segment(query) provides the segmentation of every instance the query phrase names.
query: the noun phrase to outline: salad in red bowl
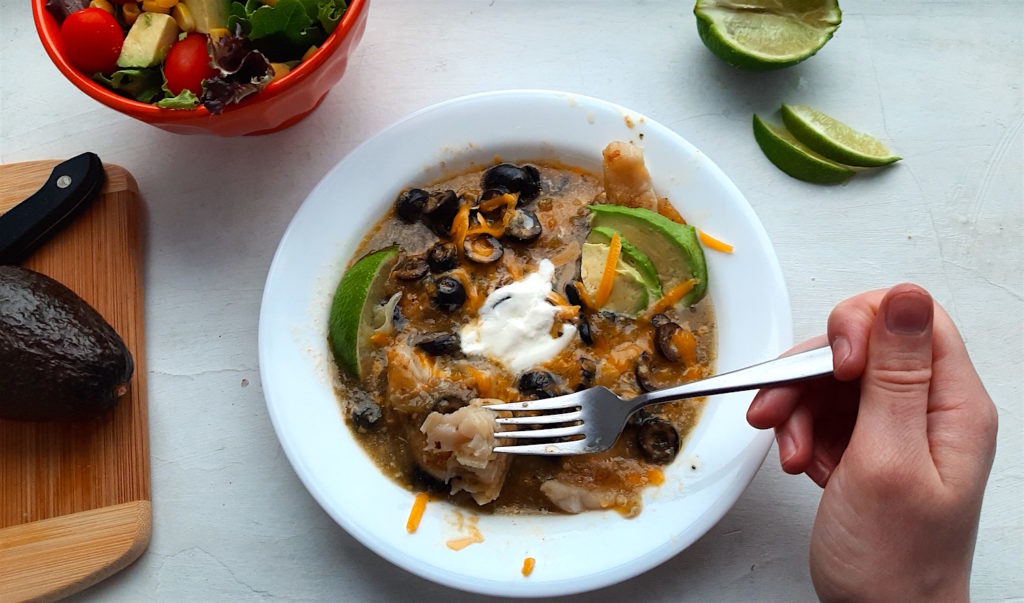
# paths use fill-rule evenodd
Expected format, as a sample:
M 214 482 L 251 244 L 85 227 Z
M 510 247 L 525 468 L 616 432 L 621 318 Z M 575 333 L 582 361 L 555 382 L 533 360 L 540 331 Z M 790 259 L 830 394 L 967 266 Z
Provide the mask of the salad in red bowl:
M 192 110 L 202 106 L 213 115 L 257 92 L 313 56 L 338 25 L 348 7 L 343 0 L 145 0 L 47 0 L 47 8 L 60 24 L 60 36 L 68 62 L 76 69 L 121 96 L 164 109 Z

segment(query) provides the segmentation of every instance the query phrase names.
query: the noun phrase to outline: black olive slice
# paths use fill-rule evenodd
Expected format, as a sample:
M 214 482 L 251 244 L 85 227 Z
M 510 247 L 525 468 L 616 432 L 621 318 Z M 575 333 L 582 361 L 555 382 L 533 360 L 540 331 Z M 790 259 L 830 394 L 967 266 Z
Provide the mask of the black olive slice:
M 572 305 L 583 307 L 582 299 L 576 286 L 575 281 L 571 281 L 565 284 L 564 290 L 567 301 Z
M 682 328 L 674 322 L 668 321 L 655 328 L 655 341 L 656 347 L 661 355 L 670 362 L 678 362 L 680 359 L 680 354 L 673 340 L 674 335 Z
M 458 251 L 455 245 L 449 242 L 437 242 L 427 251 L 427 262 L 430 270 L 436 273 L 445 272 L 454 268 L 458 265 Z
M 657 328 L 667 323 L 672 322 L 670 318 L 664 313 L 660 313 L 653 316 L 650 321 L 653 327 Z
M 536 167 L 528 165 L 521 167 L 511 164 L 503 163 L 494 166 L 485 171 L 482 180 L 482 189 L 503 189 L 512 193 L 519 193 L 519 204 L 530 202 L 537 198 L 541 190 L 539 172 Z
M 431 193 L 426 201 L 423 211 L 423 222 L 437 235 L 442 237 L 449 236 L 454 219 L 459 209 L 460 201 L 455 192 L 451 190 L 445 190 Z
M 563 394 L 562 389 L 560 384 L 553 374 L 547 371 L 537 370 L 524 373 L 519 377 L 518 384 L 518 388 L 521 394 L 539 399 L 544 399 L 553 397 Z
M 500 242 L 496 238 L 488 234 L 485 233 L 466 238 L 463 246 L 466 257 L 472 261 L 483 264 L 493 263 L 499 260 L 503 254 L 503 248 Z
M 537 239 L 542 234 L 542 226 L 535 213 L 529 210 L 523 209 L 516 209 L 505 231 L 504 236 L 514 241 L 521 242 L 530 242 Z
M 466 300 L 466 292 L 462 283 L 456 278 L 449 276 L 443 276 L 434 280 L 433 287 L 433 293 L 431 297 L 432 303 L 440 310 L 446 312 L 453 312 L 462 306 Z
M 588 387 L 593 386 L 597 373 L 597 364 L 593 359 L 586 357 L 580 357 L 581 386 Z
M 634 371 L 637 383 L 641 390 L 645 392 L 650 392 L 659 389 L 653 382 L 653 378 L 650 355 L 646 352 L 643 352 L 638 359 Z
M 680 447 L 680 438 L 678 432 L 674 426 L 666 420 L 656 417 L 650 417 L 639 424 L 636 434 L 637 443 L 644 458 L 650 462 L 663 465 L 670 463 L 676 456 Z
M 398 197 L 395 204 L 397 216 L 407 223 L 412 223 L 418 220 L 422 214 L 428 198 L 428 193 L 421 189 L 413 188 L 402 192 Z
M 581 314 L 579 318 L 578 331 L 581 341 L 588 346 L 593 345 L 594 342 L 593 333 L 590 321 L 586 314 Z
M 415 345 L 427 353 L 433 356 L 451 355 L 457 353 L 461 348 L 460 335 L 452 333 L 432 333 L 423 335 L 419 338 Z
M 397 264 L 392 271 L 392 275 L 399 280 L 408 281 L 418 280 L 424 276 L 428 270 L 428 263 L 423 257 L 407 257 Z
M 380 406 L 373 402 L 368 400 L 361 400 L 354 405 L 351 412 L 351 420 L 357 431 L 361 433 L 366 433 L 374 430 L 378 428 L 382 422 L 382 414 Z

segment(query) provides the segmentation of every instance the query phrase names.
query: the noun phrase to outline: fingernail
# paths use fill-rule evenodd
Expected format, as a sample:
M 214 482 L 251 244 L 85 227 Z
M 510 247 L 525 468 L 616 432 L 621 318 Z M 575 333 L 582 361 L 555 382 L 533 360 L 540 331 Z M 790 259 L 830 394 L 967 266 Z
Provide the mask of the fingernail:
M 789 462 L 796 453 L 796 445 L 792 436 L 787 432 L 783 432 L 778 435 L 778 439 L 780 462 L 783 466 Z
M 843 366 L 843 365 L 851 354 L 851 347 L 847 339 L 842 336 L 837 336 L 831 345 L 833 354 L 835 368 L 838 369 Z
M 890 333 L 901 335 L 920 335 L 926 331 L 932 320 L 932 302 L 929 296 L 924 295 L 917 291 L 904 291 L 896 294 L 889 298 L 886 310 L 885 324 Z

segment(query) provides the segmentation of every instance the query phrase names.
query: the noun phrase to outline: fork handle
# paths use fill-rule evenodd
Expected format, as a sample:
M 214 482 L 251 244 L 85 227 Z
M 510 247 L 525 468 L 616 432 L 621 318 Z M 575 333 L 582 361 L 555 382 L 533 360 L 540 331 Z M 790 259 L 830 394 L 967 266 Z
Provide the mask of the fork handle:
M 688 398 L 755 389 L 767 386 L 794 382 L 833 374 L 833 360 L 831 347 L 825 346 L 804 352 L 782 357 L 755 365 L 678 386 L 650 392 L 633 399 L 635 406 L 634 411 L 649 405 Z

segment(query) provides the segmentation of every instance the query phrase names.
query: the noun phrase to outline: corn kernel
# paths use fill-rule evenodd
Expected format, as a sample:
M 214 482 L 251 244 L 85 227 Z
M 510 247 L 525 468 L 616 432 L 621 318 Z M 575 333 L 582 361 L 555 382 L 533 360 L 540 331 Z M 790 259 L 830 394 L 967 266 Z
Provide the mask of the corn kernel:
M 196 24 L 191 12 L 187 5 L 183 3 L 179 3 L 172 9 L 171 14 L 178 26 L 180 30 L 190 33 L 196 31 Z
M 317 46 L 313 45 L 305 52 L 301 59 L 303 61 L 307 60 L 314 55 L 318 48 Z
M 156 0 L 143 0 L 142 5 L 142 10 L 145 12 L 152 12 L 165 14 L 169 14 L 171 8 L 158 5 Z
M 122 14 L 125 21 L 129 26 L 133 24 L 141 13 L 138 3 L 130 3 L 122 5 Z
M 114 8 L 111 3 L 106 0 L 92 0 L 89 4 L 89 8 L 99 8 L 110 14 L 114 14 Z
M 290 68 L 287 64 L 281 63 L 270 63 L 274 73 L 273 80 L 277 80 L 286 75 L 290 72 Z
M 171 9 L 179 3 L 179 0 L 150 0 L 160 7 L 163 8 Z
M 230 31 L 226 28 L 211 28 L 208 33 L 213 41 L 218 41 L 222 37 L 231 36 Z

